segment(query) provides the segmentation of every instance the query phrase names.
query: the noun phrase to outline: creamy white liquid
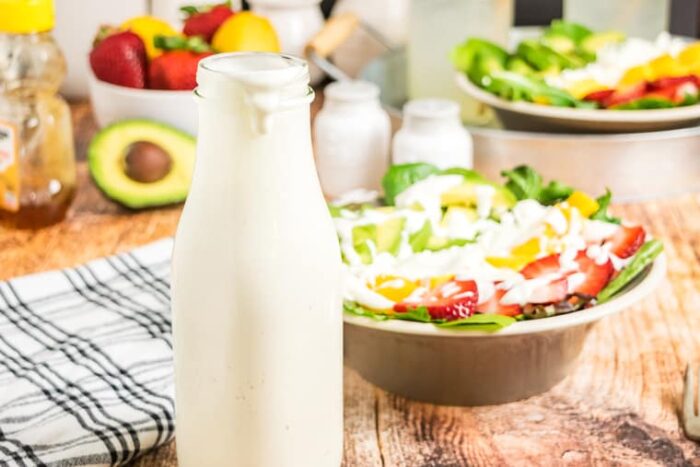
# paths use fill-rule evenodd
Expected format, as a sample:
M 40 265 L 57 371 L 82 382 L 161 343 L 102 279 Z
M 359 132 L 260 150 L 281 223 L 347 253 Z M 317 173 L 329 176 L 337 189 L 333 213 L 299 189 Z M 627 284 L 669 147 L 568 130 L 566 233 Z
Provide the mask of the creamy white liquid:
M 197 161 L 192 187 L 177 232 L 173 263 L 172 299 L 174 320 L 177 420 L 177 448 L 180 465 L 187 467 L 225 466 L 278 467 L 339 466 L 342 453 L 342 363 L 341 262 L 336 235 L 324 201 L 314 167 L 310 139 L 308 73 L 302 61 L 269 54 L 231 54 L 202 61 L 198 77 L 200 117 Z

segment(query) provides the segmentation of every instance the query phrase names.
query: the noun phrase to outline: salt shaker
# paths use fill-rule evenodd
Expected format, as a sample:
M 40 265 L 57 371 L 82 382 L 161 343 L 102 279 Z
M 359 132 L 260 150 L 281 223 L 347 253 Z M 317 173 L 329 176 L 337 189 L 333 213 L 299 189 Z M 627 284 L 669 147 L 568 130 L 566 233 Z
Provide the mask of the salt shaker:
M 389 164 L 389 155 L 391 128 L 389 116 L 382 108 L 379 101 L 379 88 L 372 83 L 361 81 L 343 81 L 332 83 L 325 88 L 325 103 L 316 118 L 314 126 L 314 139 L 318 173 L 324 193 L 331 197 L 337 197 L 350 190 L 357 189 L 380 190 L 381 180 Z
M 395 134 L 393 142 L 393 164 L 399 164 L 421 162 L 429 163 L 443 169 L 454 167 L 473 168 L 473 145 L 471 136 L 463 127 L 460 120 L 460 107 L 456 102 L 442 99 L 420 99 L 411 101 L 404 106 L 403 113 L 404 118 L 402 128 Z

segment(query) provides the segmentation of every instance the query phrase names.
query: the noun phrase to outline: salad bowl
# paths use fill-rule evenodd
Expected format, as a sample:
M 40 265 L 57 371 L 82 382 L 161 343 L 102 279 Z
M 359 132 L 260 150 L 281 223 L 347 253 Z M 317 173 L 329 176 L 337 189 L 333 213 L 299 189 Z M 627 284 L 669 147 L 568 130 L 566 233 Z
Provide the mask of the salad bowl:
M 530 166 L 519 166 L 501 173 L 505 183 L 492 180 L 475 171 L 457 167 L 443 169 L 424 163 L 392 165 L 382 179 L 383 195 L 363 190 L 347 193 L 329 204 L 342 251 L 344 280 L 345 361 L 369 381 L 386 390 L 415 400 L 448 405 L 481 405 L 511 402 L 544 392 L 563 379 L 572 368 L 594 323 L 633 305 L 648 295 L 665 275 L 664 243 L 648 234 L 643 226 L 616 217 L 608 210 L 613 196 L 609 189 L 596 198 L 558 180 L 546 180 Z
M 473 98 L 491 107 L 505 128 L 518 131 L 586 133 L 628 133 L 658 131 L 683 128 L 695 125 L 700 122 L 700 105 L 695 105 L 663 109 L 635 110 L 612 110 L 559 107 L 544 105 L 523 101 L 509 101 L 493 94 L 475 85 L 462 73 L 456 73 L 455 78 L 459 88 Z
M 443 405 L 474 406 L 507 403 L 527 398 L 545 392 L 562 380 L 571 372 L 581 351 L 586 337 L 596 322 L 626 309 L 648 296 L 665 276 L 666 260 L 662 253 L 642 276 L 637 278 L 622 294 L 607 302 L 584 311 L 540 320 L 522 321 L 494 333 L 452 331 L 414 322 L 393 320 L 379 322 L 367 317 L 344 315 L 345 362 L 368 381 L 390 392 L 415 400 Z

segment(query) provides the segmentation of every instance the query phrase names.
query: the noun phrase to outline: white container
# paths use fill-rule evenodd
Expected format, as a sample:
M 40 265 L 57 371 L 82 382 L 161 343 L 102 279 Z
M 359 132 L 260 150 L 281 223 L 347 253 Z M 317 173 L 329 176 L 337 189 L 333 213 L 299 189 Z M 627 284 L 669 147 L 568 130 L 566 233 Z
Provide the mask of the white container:
M 315 36 L 317 32 L 321 30 L 324 24 L 324 19 L 320 7 L 321 0 L 250 0 L 251 7 L 254 12 L 269 19 L 274 27 L 279 39 L 282 53 L 294 55 L 300 57 L 304 57 L 304 49 L 309 40 Z M 310 68 L 312 85 L 318 83 L 323 77 L 322 71 L 312 64 Z
M 177 450 L 180 466 L 324 467 L 341 465 L 343 439 L 341 263 L 338 241 L 314 170 L 310 134 L 310 108 L 313 92 L 309 89 L 307 63 L 293 57 L 261 53 L 234 53 L 213 56 L 200 61 L 198 74 L 199 132 L 196 167 L 191 189 L 177 230 L 173 261 L 172 294 L 178 441 Z
M 193 135 L 197 133 L 197 105 L 194 99 L 192 91 L 180 91 L 139 89 L 120 86 L 98 80 L 90 70 L 87 70 L 88 82 L 92 107 L 98 126 L 103 127 L 120 120 L 135 118 L 144 118 L 169 124 Z
M 409 37 L 407 49 L 407 80 L 409 99 L 436 98 L 452 99 L 461 103 L 463 120 L 475 124 L 485 124 L 493 118 L 487 107 L 460 92 L 454 80 L 454 69 L 449 57 L 451 50 L 469 37 L 481 37 L 506 46 L 510 29 L 513 23 L 514 0 L 411 0 L 411 9 L 409 25 Z
M 402 127 L 394 137 L 392 148 L 392 159 L 394 164 L 421 162 L 429 163 L 443 169 L 454 167 L 473 168 L 473 144 L 471 136 L 461 124 L 459 116 L 460 109 L 456 102 L 440 99 L 422 99 L 412 101 L 405 105 L 403 111 L 404 118 Z
M 106 24 L 119 25 L 125 20 L 135 16 L 143 15 L 148 13 L 148 0 L 97 1 L 93 0 L 56 0 L 56 25 L 53 33 L 63 52 L 67 63 L 67 75 L 60 92 L 70 98 L 85 98 L 88 94 L 88 77 L 90 68 L 87 59 L 95 37 L 100 26 Z
M 389 153 L 391 133 L 391 126 L 389 116 L 381 107 L 379 101 L 379 88 L 374 84 L 363 81 L 346 81 L 331 83 L 325 90 L 325 102 L 314 123 L 314 138 L 318 172 L 324 192 L 327 196 L 337 197 L 353 189 L 381 190 L 381 180 L 389 165 Z

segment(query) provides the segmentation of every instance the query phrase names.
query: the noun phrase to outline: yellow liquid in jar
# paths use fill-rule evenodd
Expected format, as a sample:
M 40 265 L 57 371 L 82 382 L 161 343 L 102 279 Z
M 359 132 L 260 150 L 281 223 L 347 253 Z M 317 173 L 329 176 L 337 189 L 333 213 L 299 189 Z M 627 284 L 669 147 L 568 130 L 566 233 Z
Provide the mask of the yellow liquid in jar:
M 9 128 L 16 140 L 14 158 L 18 171 L 18 180 L 11 180 L 13 186 L 18 186 L 17 191 L 7 195 L 16 202 L 14 208 L 0 198 L 0 226 L 15 228 L 38 228 L 58 222 L 64 218 L 73 198 L 76 185 L 76 171 L 70 111 L 65 101 L 56 92 L 65 74 L 65 63 L 62 55 L 49 33 L 31 34 L 0 34 L 0 127 Z M 0 172 L 0 180 L 11 175 Z

